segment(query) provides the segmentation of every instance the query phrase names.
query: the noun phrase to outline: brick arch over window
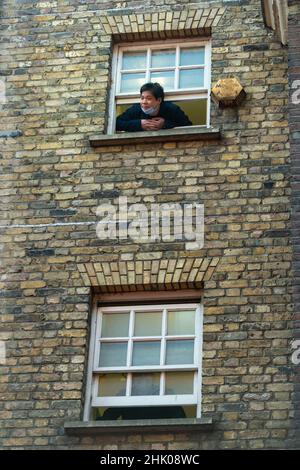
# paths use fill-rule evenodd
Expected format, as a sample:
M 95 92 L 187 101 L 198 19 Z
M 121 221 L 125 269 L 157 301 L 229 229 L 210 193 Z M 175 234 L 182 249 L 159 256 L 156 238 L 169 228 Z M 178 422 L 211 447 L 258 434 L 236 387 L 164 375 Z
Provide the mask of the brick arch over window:
M 78 268 L 85 286 L 90 286 L 99 288 L 103 292 L 109 292 L 154 290 L 196 287 L 202 287 L 204 281 L 209 281 L 211 278 L 219 261 L 219 257 L 214 257 L 196 258 L 193 257 L 189 258 L 169 258 L 136 260 L 124 261 L 120 260 L 107 262 L 107 261 L 80 263 Z
M 197 36 L 202 35 L 210 35 L 213 27 L 217 26 L 225 11 L 225 8 L 219 8 L 186 8 L 182 10 L 168 11 L 141 12 L 135 13 L 130 10 L 120 10 L 118 13 L 116 10 L 108 11 L 106 15 L 101 16 L 101 21 L 103 32 L 112 36 L 115 42 L 131 41 L 138 40 L 150 40 L 172 38 L 180 38 Z

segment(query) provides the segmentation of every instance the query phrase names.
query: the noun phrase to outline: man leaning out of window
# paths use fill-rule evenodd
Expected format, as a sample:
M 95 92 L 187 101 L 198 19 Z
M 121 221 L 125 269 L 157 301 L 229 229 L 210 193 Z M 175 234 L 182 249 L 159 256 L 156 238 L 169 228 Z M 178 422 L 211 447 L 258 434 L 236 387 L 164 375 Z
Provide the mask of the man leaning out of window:
M 169 101 L 167 102 L 164 101 L 164 91 L 162 86 L 158 83 L 145 83 L 140 90 L 140 104 L 135 104 L 125 111 L 124 113 L 117 117 L 116 124 L 116 131 L 123 131 L 131 132 L 142 131 L 156 131 L 162 129 L 169 129 L 180 126 L 189 126 L 193 124 L 181 109 L 180 107 Z

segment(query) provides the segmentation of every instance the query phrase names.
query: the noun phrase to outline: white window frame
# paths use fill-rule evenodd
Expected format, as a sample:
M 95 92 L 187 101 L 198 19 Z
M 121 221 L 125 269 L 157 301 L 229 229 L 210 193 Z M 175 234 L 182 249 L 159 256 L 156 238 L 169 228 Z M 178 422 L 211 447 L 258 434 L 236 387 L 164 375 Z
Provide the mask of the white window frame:
M 86 396 L 84 412 L 84 421 L 90 421 L 93 407 L 111 407 L 116 406 L 120 407 L 141 406 L 179 406 L 196 405 L 196 418 L 201 418 L 202 361 L 203 312 L 203 308 L 202 304 L 192 302 L 180 303 L 162 303 L 158 305 L 140 305 L 108 307 L 99 305 L 97 300 L 94 305 L 92 316 Z M 164 390 L 165 372 L 169 371 L 178 372 L 188 371 L 195 372 L 194 377 L 194 393 L 181 395 L 129 396 L 129 390 L 127 385 L 126 396 L 122 397 L 98 397 L 99 375 L 105 373 L 125 373 L 129 374 L 128 381 L 129 387 L 133 372 L 161 372 L 161 390 Z M 126 312 L 130 311 L 130 317 L 127 358 L 127 367 L 98 367 L 101 327 L 102 314 L 107 312 L 118 313 Z M 166 339 L 194 339 L 194 363 L 189 365 L 162 365 L 163 357 L 162 357 L 165 352 Z M 132 351 L 133 343 L 133 339 L 137 341 L 162 340 L 162 351 L 160 365 L 150 366 L 128 366 Z M 133 312 L 150 311 L 163 311 L 163 330 L 161 336 L 137 337 L 133 337 Z M 195 309 L 195 334 L 191 335 L 166 335 L 166 313 L 167 309 L 177 310 L 186 309 Z M 124 341 L 123 337 L 121 338 L 114 338 L 114 341 Z
M 191 40 L 187 38 L 176 40 L 146 42 L 139 42 L 137 46 L 132 43 L 118 44 L 114 47 L 113 53 L 110 97 L 108 123 L 108 134 L 112 134 L 115 132 L 116 114 L 116 106 L 124 104 L 133 104 L 139 102 L 139 89 L 137 93 L 119 93 L 122 58 L 123 52 L 144 50 L 147 49 L 147 65 L 145 82 L 150 81 L 150 71 L 159 71 L 163 70 L 174 69 L 174 67 L 163 67 L 150 69 L 150 51 L 157 49 L 176 49 L 175 84 L 178 88 L 178 73 L 179 69 L 184 69 L 199 68 L 198 65 L 179 66 L 179 53 L 180 47 L 195 47 L 200 46 L 205 47 L 204 80 L 204 86 L 201 88 L 190 88 L 165 91 L 165 101 L 185 101 L 193 99 L 207 99 L 207 118 L 205 125 L 194 125 L 186 127 L 210 127 L 210 99 L 211 77 L 211 42 L 207 39 Z M 129 71 L 135 73 L 140 72 L 141 68 Z

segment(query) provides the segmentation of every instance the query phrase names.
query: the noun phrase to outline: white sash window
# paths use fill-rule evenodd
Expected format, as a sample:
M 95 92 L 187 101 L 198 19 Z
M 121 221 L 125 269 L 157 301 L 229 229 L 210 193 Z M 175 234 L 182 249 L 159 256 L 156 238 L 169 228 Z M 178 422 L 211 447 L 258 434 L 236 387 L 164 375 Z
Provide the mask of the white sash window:
M 209 127 L 210 103 L 209 99 L 211 74 L 211 46 L 209 41 L 201 40 L 194 41 L 188 40 L 171 40 L 162 42 L 142 43 L 135 45 L 129 44 L 115 45 L 112 68 L 112 82 L 108 133 L 114 133 L 116 117 L 121 114 L 134 103 L 139 103 L 140 91 L 141 86 L 148 82 L 158 82 L 165 90 L 165 101 L 171 101 L 178 105 L 189 118 L 193 125 L 205 127 Z
M 92 332 L 90 357 L 91 361 L 89 373 L 89 401 L 91 408 L 107 409 L 116 407 L 187 406 L 193 405 L 195 409 L 195 416 L 201 417 L 201 369 L 202 347 L 202 305 L 194 303 L 182 304 L 146 305 L 103 307 L 98 307 L 94 320 Z M 86 406 L 86 420 L 91 415 L 91 411 Z

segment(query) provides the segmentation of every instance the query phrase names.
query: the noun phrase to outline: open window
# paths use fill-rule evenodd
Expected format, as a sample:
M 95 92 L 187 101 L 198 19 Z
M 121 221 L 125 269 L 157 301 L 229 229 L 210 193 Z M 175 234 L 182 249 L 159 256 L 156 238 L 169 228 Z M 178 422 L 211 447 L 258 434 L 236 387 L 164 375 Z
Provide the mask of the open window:
M 92 327 L 85 413 L 84 420 L 163 419 L 201 417 L 201 369 L 202 347 L 202 305 L 195 303 L 156 304 L 137 305 L 99 306 L 95 309 Z
M 123 44 L 115 46 L 113 58 L 112 83 L 108 130 L 109 135 L 115 132 L 116 117 L 135 103 L 139 103 L 140 96 L 139 91 L 141 86 L 147 82 L 158 82 L 163 86 L 165 93 L 165 101 L 171 101 L 178 105 L 189 118 L 193 126 L 209 127 L 210 103 L 209 99 L 211 50 L 209 41 L 197 40 L 192 41 L 188 40 L 170 40 L 170 41 L 133 44 Z

